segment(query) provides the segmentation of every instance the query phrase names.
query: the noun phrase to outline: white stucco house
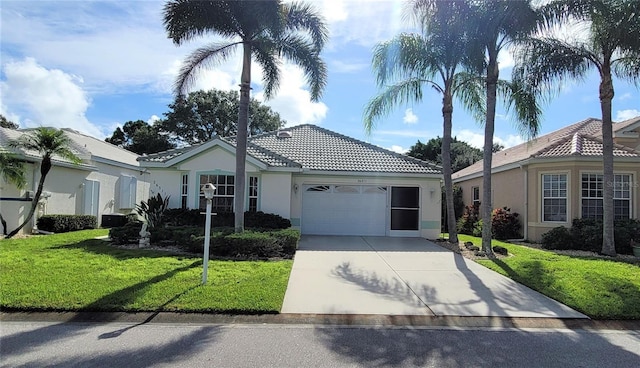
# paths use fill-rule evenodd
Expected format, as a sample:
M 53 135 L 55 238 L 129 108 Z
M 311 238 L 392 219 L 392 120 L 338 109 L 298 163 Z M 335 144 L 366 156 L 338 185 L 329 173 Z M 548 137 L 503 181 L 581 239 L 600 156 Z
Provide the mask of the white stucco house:
M 137 159 L 138 155 L 95 138 L 80 133 L 71 129 L 63 129 L 71 141 L 71 149 L 82 159 L 82 163 L 76 165 L 57 157 L 52 160 L 53 166 L 46 179 L 42 198 L 33 220 L 22 231 L 30 233 L 38 216 L 45 214 L 85 214 L 97 216 L 99 226 L 104 214 L 126 214 L 134 211 L 136 204 L 149 198 L 149 175 L 141 168 Z M 0 180 L 0 211 L 7 222 L 8 231 L 15 229 L 28 213 L 32 203 L 30 199 L 36 190 L 39 177 L 39 163 L 41 159 L 37 152 L 23 151 L 14 151 L 17 156 L 26 162 L 27 187 L 20 191 L 13 185 Z M 15 130 L 0 128 L 0 150 L 11 151 L 7 144 L 9 140 L 17 139 L 20 135 L 28 133 L 30 129 Z
M 275 132 L 266 133 L 248 138 L 245 211 L 260 211 L 277 214 L 290 220 L 304 234 L 392 236 L 407 236 L 438 238 L 440 231 L 441 193 L 441 170 L 439 166 L 400 154 L 312 125 L 302 125 Z M 213 203 L 213 211 L 234 211 L 235 139 L 218 137 L 205 143 L 144 156 L 137 159 L 149 175 L 151 192 L 170 197 L 170 208 L 204 208 L 206 202 L 199 188 L 209 181 L 217 187 Z

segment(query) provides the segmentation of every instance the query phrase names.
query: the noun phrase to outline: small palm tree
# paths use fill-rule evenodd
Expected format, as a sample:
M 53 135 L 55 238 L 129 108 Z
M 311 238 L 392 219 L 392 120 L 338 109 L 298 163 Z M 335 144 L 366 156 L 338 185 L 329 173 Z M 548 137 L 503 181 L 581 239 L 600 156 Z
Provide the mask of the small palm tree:
M 12 154 L 7 152 L 0 152 L 0 176 L 6 183 L 10 183 L 14 185 L 19 189 L 23 189 L 26 185 L 25 171 L 23 162 Z M 3 235 L 7 236 L 7 224 L 0 212 L 0 222 L 3 227 Z
M 549 92 L 555 83 L 570 79 L 583 79 L 591 69 L 596 69 L 600 77 L 599 93 L 602 117 L 603 161 L 603 178 L 605 183 L 614 183 L 612 117 L 612 101 L 614 97 L 614 88 L 612 75 L 638 83 L 640 79 L 640 3 L 636 0 L 558 0 L 545 5 L 541 10 L 548 27 L 566 24 L 572 22 L 589 26 L 581 28 L 587 30 L 585 39 L 569 41 L 552 37 L 544 37 L 532 38 L 519 54 L 519 66 L 514 72 L 515 77 L 545 93 Z M 603 193 L 603 236 L 602 253 L 612 256 L 616 255 L 614 236 L 614 185 L 605 185 Z
M 9 147 L 26 151 L 33 151 L 37 152 L 41 155 L 42 159 L 40 163 L 40 176 L 37 189 L 33 199 L 31 208 L 28 214 L 25 218 L 22 224 L 8 234 L 6 238 L 11 238 L 16 234 L 32 219 L 43 191 L 45 180 L 52 166 L 52 159 L 54 155 L 77 164 L 82 161 L 70 150 L 70 141 L 64 131 L 55 128 L 47 127 L 39 127 L 30 132 L 26 133 L 17 139 L 9 142 Z
M 453 102 L 454 96 L 461 100 L 466 108 L 475 113 L 484 114 L 482 86 L 475 76 L 464 71 L 468 61 L 468 36 L 465 31 L 460 9 L 467 5 L 462 1 L 444 2 L 433 0 L 411 2 L 412 8 L 415 12 L 417 21 L 422 28 L 422 34 L 404 33 L 375 47 L 372 65 L 377 78 L 378 85 L 383 88 L 382 93 L 371 100 L 367 105 L 365 110 L 364 123 L 366 131 L 371 132 L 377 119 L 387 114 L 398 104 L 421 100 L 423 95 L 423 86 L 431 87 L 442 95 L 443 135 L 441 153 L 443 168 L 449 242 L 458 243 L 454 210 L 451 154 Z
M 483 173 L 481 209 L 481 215 L 483 223 L 482 240 L 482 249 L 489 255 L 493 255 L 491 244 L 492 233 L 491 228 L 492 196 L 491 173 L 497 97 L 499 92 L 507 102 L 507 106 L 514 106 L 516 111 L 516 118 L 521 134 L 529 138 L 536 136 L 539 129 L 539 122 L 540 110 L 534 95 L 527 85 L 519 83 L 508 83 L 500 82 L 499 75 L 498 57 L 514 40 L 518 40 L 536 29 L 538 15 L 532 8 L 530 0 L 484 0 L 480 1 L 468 0 L 471 7 L 469 15 L 469 32 L 475 36 L 475 43 L 478 47 L 475 53 L 478 66 L 482 65 L 484 72 L 480 72 L 484 75 L 486 90 L 486 109 L 483 160 Z
M 195 81 L 199 70 L 217 65 L 229 58 L 235 50 L 242 47 L 242 66 L 236 144 L 235 217 L 235 232 L 242 232 L 244 227 L 245 179 L 245 167 L 251 80 L 251 62 L 256 61 L 262 68 L 265 85 L 265 97 L 272 97 L 278 89 L 281 75 L 281 57 L 301 66 L 310 86 L 312 100 L 318 100 L 326 83 L 326 66 L 319 54 L 329 36 L 323 20 L 311 6 L 301 3 L 283 3 L 279 0 L 249 1 L 242 0 L 216 1 L 186 0 L 169 0 L 164 7 L 164 23 L 169 37 L 177 45 L 206 34 L 216 35 L 229 41 L 221 43 L 214 43 L 196 50 L 187 58 L 178 76 L 175 88 L 177 94 L 182 95 Z

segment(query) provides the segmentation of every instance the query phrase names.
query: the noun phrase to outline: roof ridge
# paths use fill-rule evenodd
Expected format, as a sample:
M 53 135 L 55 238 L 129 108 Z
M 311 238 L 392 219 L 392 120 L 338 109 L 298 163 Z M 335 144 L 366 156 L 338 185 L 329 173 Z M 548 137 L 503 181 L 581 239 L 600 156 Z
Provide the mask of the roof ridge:
M 248 142 L 253 148 L 266 154 L 270 155 L 279 159 L 286 162 L 293 164 L 298 167 L 302 167 L 302 165 L 294 160 L 285 156 L 272 151 L 264 147 L 258 145 L 252 142 Z M 252 157 L 253 157 L 263 162 L 264 162 L 264 161 L 252 155 Z M 251 154 L 248 151 L 247 154 Z M 265 162 L 267 166 L 269 164 Z M 236 147 L 235 144 L 234 147 Z

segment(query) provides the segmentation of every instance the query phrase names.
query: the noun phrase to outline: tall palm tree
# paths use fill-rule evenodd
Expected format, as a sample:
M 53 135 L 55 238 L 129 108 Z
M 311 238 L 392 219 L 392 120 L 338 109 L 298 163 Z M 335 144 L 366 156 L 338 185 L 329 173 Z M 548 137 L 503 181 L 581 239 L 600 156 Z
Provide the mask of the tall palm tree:
M 375 47 L 372 63 L 379 87 L 383 88 L 382 92 L 371 100 L 365 108 L 364 121 L 365 130 L 370 133 L 377 119 L 387 114 L 397 105 L 413 101 L 417 102 L 422 99 L 424 86 L 431 87 L 442 95 L 443 137 L 441 149 L 449 236 L 449 242 L 458 243 L 453 197 L 451 154 L 453 97 L 457 97 L 467 109 L 481 116 L 484 112 L 483 106 L 482 87 L 475 76 L 464 71 L 468 60 L 468 37 L 464 28 L 464 20 L 460 18 L 460 8 L 466 6 L 465 1 L 455 1 L 445 2 L 433 0 L 420 0 L 409 3 L 416 16 L 415 20 L 421 28 L 421 33 L 403 33 Z
M 25 171 L 23 161 L 19 159 L 10 153 L 6 152 L 0 152 L 0 176 L 6 183 L 10 183 L 14 185 L 19 189 L 25 188 L 26 184 Z M 0 222 L 3 227 L 3 235 L 7 235 L 7 224 L 0 212 Z
M 9 147 L 26 151 L 33 151 L 37 152 L 41 155 L 40 170 L 40 176 L 37 189 L 33 199 L 31 208 L 24 220 L 18 227 L 7 235 L 7 238 L 11 238 L 21 230 L 32 218 L 38 205 L 44 186 L 45 180 L 52 166 L 52 159 L 54 155 L 77 164 L 82 161 L 75 155 L 70 148 L 70 140 L 66 135 L 64 131 L 54 128 L 48 127 L 39 127 L 28 133 L 24 134 L 16 140 L 9 141 Z
M 613 257 L 616 253 L 614 238 L 614 193 L 613 146 L 612 123 L 612 101 L 614 97 L 614 88 L 612 75 L 638 83 L 640 79 L 640 3 L 636 0 L 560 0 L 549 3 L 540 9 L 545 18 L 545 26 L 550 27 L 571 23 L 588 26 L 579 28 L 585 38 L 568 41 L 550 36 L 533 38 L 521 51 L 518 56 L 520 66 L 514 72 L 515 77 L 536 87 L 544 93 L 550 92 L 555 83 L 570 79 L 583 79 L 591 69 L 596 69 L 600 75 L 599 94 L 602 118 L 603 160 L 603 178 L 605 183 L 603 197 L 603 236 L 602 253 Z
M 539 119 L 540 111 L 533 94 L 526 85 L 511 83 L 500 83 L 498 57 L 501 52 L 505 52 L 510 43 L 534 31 L 537 24 L 537 14 L 531 6 L 531 0 L 483 0 L 479 1 L 469 0 L 472 7 L 469 24 L 470 32 L 476 36 L 476 45 L 481 49 L 475 54 L 483 64 L 486 92 L 486 109 L 483 160 L 483 173 L 481 209 L 481 215 L 483 223 L 482 240 L 482 250 L 489 255 L 493 255 L 491 244 L 491 236 L 492 191 L 491 172 L 496 109 L 498 92 L 502 92 L 508 106 L 514 106 L 516 111 L 516 118 L 521 134 L 529 138 L 537 135 L 539 127 Z
M 240 0 L 219 1 L 185 0 L 169 0 L 164 7 L 164 23 L 169 37 L 177 45 L 206 34 L 216 35 L 228 41 L 220 43 L 214 43 L 196 50 L 187 58 L 178 76 L 175 88 L 176 94 L 181 95 L 197 80 L 197 72 L 204 68 L 215 66 L 228 59 L 238 47 L 242 49 L 242 65 L 236 145 L 235 212 L 235 232 L 242 232 L 244 227 L 245 182 L 245 169 L 248 117 L 251 83 L 251 62 L 256 61 L 262 68 L 265 86 L 264 93 L 267 98 L 272 97 L 278 89 L 281 75 L 280 67 L 282 58 L 289 60 L 301 67 L 310 86 L 311 99 L 318 100 L 326 83 L 327 72 L 326 67 L 319 54 L 329 35 L 322 18 L 311 6 L 301 3 L 290 3 L 284 4 L 279 0 L 250 1 Z

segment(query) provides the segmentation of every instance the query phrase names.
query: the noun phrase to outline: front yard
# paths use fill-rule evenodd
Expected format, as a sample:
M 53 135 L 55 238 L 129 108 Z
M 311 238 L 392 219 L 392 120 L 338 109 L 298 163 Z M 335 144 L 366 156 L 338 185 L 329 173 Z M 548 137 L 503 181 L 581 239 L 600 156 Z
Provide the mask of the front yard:
M 209 262 L 208 285 L 201 285 L 202 273 L 202 258 L 174 255 L 158 251 L 117 249 L 94 237 L 107 235 L 108 231 L 103 229 L 0 241 L 0 309 L 5 310 L 111 311 L 169 311 L 253 314 L 258 313 L 278 313 L 281 308 L 290 272 L 292 261 L 244 261 L 240 262 L 213 260 Z
M 477 262 L 487 267 L 569 306 L 595 319 L 640 319 L 640 266 L 636 264 L 592 257 L 563 255 L 548 251 L 496 241 L 492 241 L 494 246 L 499 245 L 508 249 L 509 256 L 497 260 L 478 259 Z M 481 243 L 480 238 L 459 234 L 459 240 L 465 242 L 470 241 L 479 247 Z

